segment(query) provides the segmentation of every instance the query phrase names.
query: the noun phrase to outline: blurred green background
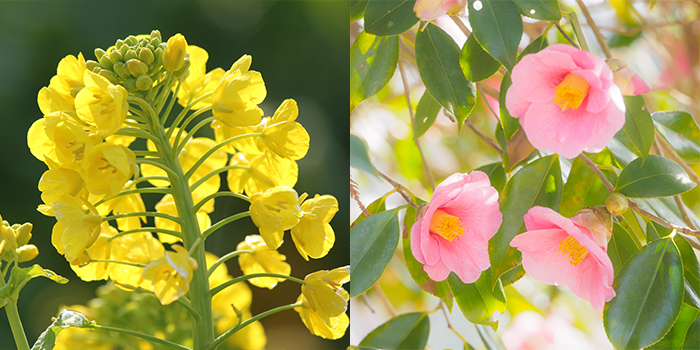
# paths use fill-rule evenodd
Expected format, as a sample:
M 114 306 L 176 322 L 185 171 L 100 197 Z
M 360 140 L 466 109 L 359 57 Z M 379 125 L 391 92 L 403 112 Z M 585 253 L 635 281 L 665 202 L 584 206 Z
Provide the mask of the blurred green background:
M 289 237 L 280 249 L 292 267 L 292 276 L 302 277 L 313 271 L 338 267 L 349 264 L 348 163 L 349 145 L 347 101 L 349 82 L 347 70 L 349 63 L 348 27 L 349 7 L 348 2 L 286 1 L 140 1 L 96 2 L 0 1 L 0 168 L 0 214 L 11 223 L 33 222 L 34 227 L 32 243 L 38 246 L 41 255 L 33 261 L 69 279 L 69 284 L 59 285 L 44 279 L 35 279 L 24 288 L 19 299 L 19 309 L 30 345 L 47 326 L 61 305 L 83 304 L 95 297 L 94 290 L 105 282 L 82 282 L 49 242 L 54 219 L 42 215 L 34 209 L 41 201 L 37 185 L 46 166 L 31 155 L 26 142 L 26 133 L 31 123 L 42 116 L 36 103 L 37 92 L 55 75 L 58 62 L 67 55 L 83 53 L 86 59 L 94 59 L 93 48 L 106 48 L 131 34 L 148 34 L 153 29 L 161 30 L 164 40 L 176 33 L 182 33 L 190 44 L 205 48 L 209 53 L 208 70 L 218 67 L 226 69 L 244 53 L 253 56 L 252 69 L 262 73 L 269 92 L 261 108 L 270 116 L 285 98 L 296 98 L 300 110 L 299 121 L 311 135 L 311 145 L 307 156 L 299 162 L 299 179 L 296 188 L 299 193 L 332 194 L 338 199 L 340 210 L 331 223 L 336 233 L 336 244 L 326 258 L 306 262 L 299 255 Z M 348 345 L 348 335 L 335 343 L 310 335 L 295 311 L 286 311 L 263 319 L 270 349 L 342 349 Z M 207 250 L 220 256 L 234 249 L 244 236 L 258 231 L 249 219 L 223 227 L 206 242 Z M 295 301 L 300 292 L 299 285 L 287 281 L 271 291 L 253 287 L 253 314 Z M 211 214 L 212 223 L 248 207 L 232 198 L 217 198 L 216 211 Z M 4 309 L 0 313 L 0 349 L 15 349 Z M 235 258 L 227 263 L 232 276 L 240 275 Z M 144 196 L 148 209 L 159 199 Z

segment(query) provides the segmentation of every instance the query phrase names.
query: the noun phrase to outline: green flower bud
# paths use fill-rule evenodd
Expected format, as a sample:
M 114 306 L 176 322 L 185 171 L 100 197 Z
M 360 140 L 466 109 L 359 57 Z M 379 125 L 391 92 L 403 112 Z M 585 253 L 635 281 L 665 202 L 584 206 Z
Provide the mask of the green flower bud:
M 164 68 L 168 71 L 179 71 L 183 67 L 185 59 L 187 52 L 187 43 L 183 35 L 178 33 L 169 38 L 164 53 L 163 60 L 163 64 Z
M 96 57 L 99 62 L 106 53 L 103 49 L 99 48 L 96 48 L 94 51 L 95 57 Z
M 152 38 L 150 42 L 151 45 L 153 45 L 153 47 L 158 47 L 161 43 L 162 42 L 161 39 L 157 38 Z
M 131 73 L 125 65 L 124 62 L 119 61 L 115 63 L 113 68 L 115 73 L 123 80 L 125 80 L 131 77 Z
M 104 69 L 102 68 L 98 65 L 99 66 L 94 67 L 92 70 L 93 73 L 99 74 L 100 71 Z
M 119 47 L 119 50 L 123 57 L 124 57 L 130 48 L 128 45 L 124 44 L 123 45 Z
M 31 233 L 33 226 L 31 223 L 25 223 L 21 225 L 16 229 L 17 237 L 17 242 L 18 246 L 22 246 L 27 244 L 33 235 Z
M 112 71 L 103 69 L 98 74 L 104 77 L 108 80 L 113 84 L 117 84 L 119 83 L 119 79 L 118 78 Z
M 138 90 L 136 83 L 137 79 L 133 77 L 129 77 L 122 85 L 129 91 L 134 91 Z
M 162 41 L 162 37 L 160 31 L 158 30 L 153 30 L 150 34 L 151 39 L 157 39 L 159 42 Z
M 116 42 L 115 47 L 119 48 L 120 50 L 122 46 L 124 46 L 125 43 L 124 40 L 120 39 L 119 38 Z
M 618 216 L 621 215 L 628 210 L 628 202 L 627 198 L 623 195 L 619 193 L 615 192 L 615 193 L 610 194 L 606 200 L 605 205 L 606 209 L 614 216 Z
M 70 93 L 71 93 L 71 96 L 75 98 L 79 92 L 84 88 L 82 87 L 75 87 L 77 88 L 73 88 Z
M 130 46 L 134 46 L 138 44 L 138 40 L 135 36 L 131 35 L 130 36 L 126 38 L 125 43 L 129 45 Z
M 143 49 L 142 47 L 139 53 L 139 59 L 146 64 L 149 65 L 153 62 L 155 58 L 153 52 L 148 48 L 144 47 Z
M 95 67 L 98 67 L 99 63 L 93 60 L 87 60 L 86 63 L 86 69 L 92 71 L 93 71 Z
M 99 64 L 102 68 L 107 69 L 111 69 L 113 65 L 108 55 L 103 55 L 99 60 Z
M 115 66 L 118 61 L 123 61 L 123 57 L 121 53 L 118 50 L 114 49 L 115 50 L 111 50 L 109 54 L 110 58 L 110 60 Z
M 153 66 L 157 67 L 162 65 L 162 61 L 164 53 L 164 50 L 162 46 L 158 46 L 154 51 L 154 55 L 155 57 L 154 61 Z
M 38 249 L 35 245 L 31 244 L 27 244 L 29 245 L 24 245 L 17 249 L 18 259 L 19 262 L 24 262 L 29 261 L 35 258 L 39 253 Z
M 124 56 L 124 59 L 127 61 L 131 59 L 135 59 L 139 57 L 138 56 L 135 50 L 131 49 L 129 49 Z
M 128 59 L 130 60 L 126 61 L 126 65 L 132 76 L 137 77 L 138 77 L 148 72 L 148 66 L 143 62 L 137 59 Z
M 150 89 L 153 85 L 153 81 L 148 75 L 144 74 L 138 77 L 136 83 L 136 87 L 140 90 L 146 91 L 146 90 Z

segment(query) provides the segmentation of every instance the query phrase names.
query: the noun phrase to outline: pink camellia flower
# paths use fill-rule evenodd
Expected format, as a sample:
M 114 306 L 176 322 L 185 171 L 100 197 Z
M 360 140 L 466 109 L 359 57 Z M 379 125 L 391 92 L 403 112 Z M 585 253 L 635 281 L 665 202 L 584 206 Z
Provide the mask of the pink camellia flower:
M 596 233 L 591 231 L 575 220 L 578 218 L 569 219 L 548 208 L 535 206 L 523 218 L 528 231 L 515 237 L 509 244 L 522 252 L 522 261 L 525 271 L 534 278 L 542 282 L 553 285 L 566 284 L 574 294 L 589 301 L 596 311 L 603 311 L 604 304 L 615 296 L 615 292 L 612 286 L 614 276 L 612 263 L 606 253 L 606 247 L 596 244 Z
M 415 15 L 422 20 L 428 21 L 442 16 L 450 12 L 458 12 L 465 0 L 417 0 L 414 6 Z
M 472 283 L 478 279 L 481 273 L 490 266 L 488 252 L 488 241 L 498 230 L 502 222 L 502 215 L 499 209 L 497 190 L 490 185 L 489 179 L 484 172 L 474 171 L 468 174 L 457 173 L 450 176 L 436 188 L 431 200 L 427 205 L 422 216 L 413 225 L 411 231 L 411 249 L 417 261 L 424 264 L 424 269 L 430 278 L 436 281 L 444 281 L 453 270 L 464 283 Z
M 548 47 L 537 53 L 524 56 L 512 71 L 512 84 L 506 94 L 506 106 L 513 117 L 520 118 L 520 123 L 532 145 L 539 149 L 554 152 L 568 158 L 574 158 L 583 151 L 592 152 L 600 152 L 625 123 L 625 108 L 619 88 L 614 84 L 612 72 L 603 59 L 590 53 L 562 44 L 557 44 Z
M 612 58 L 607 61 L 608 65 L 613 72 L 614 82 L 621 91 L 622 95 L 638 95 L 647 93 L 651 91 L 651 89 L 647 83 L 625 62 L 616 58 Z

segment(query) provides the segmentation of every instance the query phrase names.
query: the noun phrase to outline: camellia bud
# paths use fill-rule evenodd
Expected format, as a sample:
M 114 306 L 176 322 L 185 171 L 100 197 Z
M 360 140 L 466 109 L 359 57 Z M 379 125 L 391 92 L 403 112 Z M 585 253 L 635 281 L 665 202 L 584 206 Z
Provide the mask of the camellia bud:
M 174 35 L 168 39 L 163 58 L 163 65 L 166 71 L 176 71 L 180 70 L 185 63 L 185 56 L 187 52 L 187 43 L 183 35 L 178 33 Z
M 129 59 L 126 63 L 126 65 L 130 72 L 132 76 L 137 77 L 138 77 L 147 73 L 148 71 L 148 66 L 143 62 L 137 59 Z
M 585 208 L 579 211 L 572 219 L 574 221 L 585 227 L 592 233 L 594 242 L 602 247 L 606 247 L 611 238 L 613 225 L 612 215 L 607 210 L 605 206 L 599 205 L 592 208 Z
M 29 261 L 35 258 L 39 253 L 38 249 L 35 245 L 31 244 L 26 245 L 22 246 L 21 247 L 17 249 L 18 259 L 19 262 L 24 262 Z
M 638 95 L 647 93 L 651 91 L 649 86 L 636 72 L 623 61 L 615 58 L 611 58 L 607 60 L 607 64 L 613 72 L 614 83 L 620 88 L 622 95 Z
M 615 192 L 615 193 L 610 194 L 606 200 L 605 205 L 606 209 L 614 216 L 618 216 L 621 215 L 628 210 L 628 202 L 627 198 L 623 195 L 619 193 Z

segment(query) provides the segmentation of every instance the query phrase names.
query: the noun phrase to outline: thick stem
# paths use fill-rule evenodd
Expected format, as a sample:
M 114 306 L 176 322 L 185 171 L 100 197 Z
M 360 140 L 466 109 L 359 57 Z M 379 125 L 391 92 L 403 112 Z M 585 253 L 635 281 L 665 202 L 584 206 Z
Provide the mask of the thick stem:
M 6 306 L 5 304 L 5 308 L 12 332 L 18 350 L 30 350 L 29 346 L 20 318 L 15 300 L 10 300 Z

